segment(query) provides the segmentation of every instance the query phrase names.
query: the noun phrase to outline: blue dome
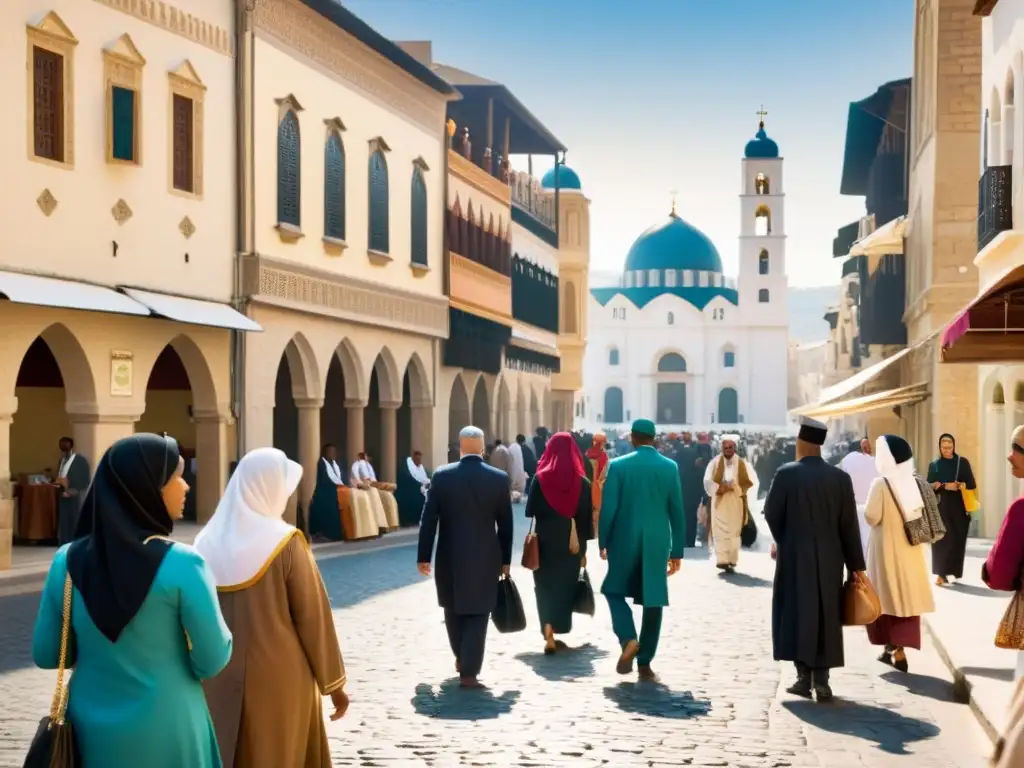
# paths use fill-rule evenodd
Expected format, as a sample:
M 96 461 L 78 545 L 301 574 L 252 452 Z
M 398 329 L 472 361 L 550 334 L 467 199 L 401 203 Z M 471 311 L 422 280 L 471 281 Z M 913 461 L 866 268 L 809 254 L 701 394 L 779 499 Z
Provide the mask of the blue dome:
M 563 165 L 556 166 L 558 170 L 557 176 L 559 189 L 564 190 L 581 190 L 582 186 L 578 175 L 570 167 Z M 556 185 L 556 177 L 555 168 L 551 168 L 543 177 L 541 183 L 542 187 L 548 189 L 554 189 Z
M 673 211 L 665 221 L 654 225 L 640 235 L 629 250 L 624 267 L 625 271 L 654 270 L 691 270 L 721 273 L 723 269 L 720 255 L 711 240 L 702 232 L 679 217 Z
M 762 121 L 754 139 L 748 142 L 745 149 L 745 157 L 752 159 L 775 159 L 779 157 L 779 148 L 775 141 L 769 138 L 764 129 L 764 124 Z

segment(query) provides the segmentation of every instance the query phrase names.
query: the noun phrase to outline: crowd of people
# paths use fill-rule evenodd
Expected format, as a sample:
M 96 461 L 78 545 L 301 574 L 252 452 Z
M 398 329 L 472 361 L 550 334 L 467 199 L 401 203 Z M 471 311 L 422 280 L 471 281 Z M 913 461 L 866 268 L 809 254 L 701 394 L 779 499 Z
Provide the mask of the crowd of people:
M 667 578 L 678 572 L 687 547 L 712 546 L 723 579 L 731 578 L 753 519 L 752 505 L 765 485 L 764 512 L 776 565 L 772 607 L 773 656 L 796 665 L 791 694 L 831 701 L 830 670 L 843 664 L 844 590 L 873 591 L 880 610 L 865 627 L 883 662 L 906 673 L 907 650 L 921 647 L 920 616 L 936 609 L 923 546 L 931 544 L 934 583 L 941 588 L 962 577 L 970 512 L 976 508 L 976 482 L 968 458 L 957 455 L 954 436 L 943 435 L 925 476 L 917 473 L 911 445 L 896 435 L 852 442 L 825 455 L 826 425 L 804 418 L 795 440 L 765 435 L 659 434 L 653 421 L 638 419 L 626 437 L 546 432 L 486 446 L 482 430 L 467 426 L 460 435 L 457 459 L 429 475 L 416 452 L 408 459 L 399 488 L 378 482 L 366 455 L 360 455 L 345 480 L 332 446 L 324 446 L 309 528 L 338 538 L 349 523 L 377 536 L 414 517 L 419 526 L 417 567 L 424 576 L 433 576 L 460 682 L 464 688 L 480 688 L 489 618 L 496 607 L 501 580 L 509 578 L 513 549 L 513 501 L 524 497 L 537 556 L 531 567 L 544 653 L 564 652 L 575 613 L 594 611 L 579 604 L 590 587 L 585 570 L 593 541 L 608 570 L 601 586 L 619 649 L 616 671 L 650 681 L 669 595 Z M 83 501 L 74 540 L 57 551 L 47 576 L 33 637 L 33 658 L 41 668 L 75 669 L 66 695 L 59 683 L 51 718 L 72 724 L 82 766 L 326 767 L 331 764 L 321 700 L 331 698 L 331 720 L 346 715 L 345 668 L 326 591 L 306 536 L 283 519 L 303 469 L 273 447 L 251 451 L 237 464 L 215 513 L 190 548 L 169 538 L 189 491 L 181 451 L 172 437 L 138 434 L 115 443 L 103 457 Z M 990 588 L 1020 593 L 1024 554 L 1024 497 L 1012 503 L 982 574 Z M 1013 432 L 1008 459 L 1015 478 L 1024 479 L 1024 425 Z M 1004 768 L 1024 750 L 1024 725 L 1001 746 Z M 1023 609 L 999 632 L 1024 649 Z M 32 749 L 46 750 L 48 730 L 41 728 Z M 644 609 L 638 631 L 628 601 Z

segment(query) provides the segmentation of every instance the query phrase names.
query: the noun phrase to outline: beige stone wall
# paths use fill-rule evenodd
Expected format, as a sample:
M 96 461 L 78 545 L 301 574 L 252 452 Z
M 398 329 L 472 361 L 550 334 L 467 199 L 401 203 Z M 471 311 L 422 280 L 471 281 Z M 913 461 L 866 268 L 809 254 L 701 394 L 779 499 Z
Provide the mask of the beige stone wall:
M 458 431 L 463 427 L 471 424 L 483 429 L 489 442 L 497 437 L 506 442 L 513 440 L 517 434 L 532 435 L 539 426 L 550 426 L 547 413 L 551 397 L 551 381 L 543 375 L 506 369 L 497 376 L 480 372 L 454 368 L 442 367 L 439 373 L 435 428 L 443 427 L 445 451 L 449 442 L 457 442 Z M 476 416 L 485 414 L 483 423 Z
M 557 423 L 559 429 L 571 429 L 576 415 L 576 395 L 583 387 L 583 371 L 587 336 L 590 252 L 590 201 L 582 193 L 564 192 L 559 195 L 560 245 L 558 249 L 560 290 L 560 329 L 558 344 L 561 370 L 552 376 L 551 386 L 556 395 L 557 411 L 549 414 L 550 426 Z

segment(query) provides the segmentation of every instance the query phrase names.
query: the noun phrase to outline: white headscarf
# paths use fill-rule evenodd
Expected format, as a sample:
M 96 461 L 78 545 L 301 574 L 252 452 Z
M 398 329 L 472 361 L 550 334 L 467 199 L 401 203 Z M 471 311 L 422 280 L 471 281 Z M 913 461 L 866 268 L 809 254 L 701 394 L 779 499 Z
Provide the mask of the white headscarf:
M 907 446 L 908 457 L 898 463 L 890 447 L 887 436 L 883 435 L 876 440 L 875 451 L 875 463 L 880 476 L 887 481 L 893 492 L 906 520 L 915 520 L 921 517 L 924 504 L 916 479 L 912 455 L 908 444 L 900 438 L 894 438 Z
M 297 533 L 297 528 L 281 520 L 289 499 L 297 487 L 303 472 L 301 465 L 288 459 L 282 451 L 274 448 L 260 448 L 250 452 L 241 459 L 213 516 L 196 538 L 194 546 L 211 567 L 218 589 L 240 589 L 253 585 L 291 537 Z

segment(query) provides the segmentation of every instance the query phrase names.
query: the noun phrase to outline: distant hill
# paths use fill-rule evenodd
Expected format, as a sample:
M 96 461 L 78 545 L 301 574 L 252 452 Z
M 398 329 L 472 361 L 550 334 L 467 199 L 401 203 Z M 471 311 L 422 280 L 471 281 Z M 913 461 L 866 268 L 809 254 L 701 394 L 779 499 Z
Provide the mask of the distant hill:
M 839 300 L 839 286 L 834 286 L 807 288 L 789 288 L 788 307 L 791 340 L 803 343 L 826 341 L 829 335 L 829 327 L 823 316 L 827 308 Z

